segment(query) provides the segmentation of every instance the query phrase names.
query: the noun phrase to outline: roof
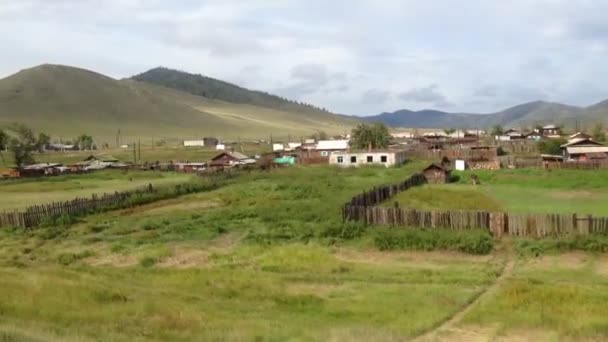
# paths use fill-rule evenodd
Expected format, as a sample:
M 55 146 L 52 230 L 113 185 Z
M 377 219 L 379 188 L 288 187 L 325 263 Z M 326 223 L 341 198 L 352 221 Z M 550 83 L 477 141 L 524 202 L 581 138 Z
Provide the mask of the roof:
M 578 132 L 574 134 L 569 136 L 568 139 L 569 140 L 571 140 L 575 138 L 591 138 L 591 136 L 583 132 Z
M 607 159 L 608 157 L 606 154 L 607 153 L 586 153 L 587 157 L 591 159 Z
M 541 154 L 541 158 L 544 159 L 548 159 L 563 160 L 563 156 L 559 155 L 543 154 Z
M 589 138 L 576 138 L 568 141 L 568 143 L 560 146 L 563 148 L 575 146 L 604 146 L 604 145 L 598 142 L 594 141 Z
M 86 161 L 92 161 L 94 160 L 106 162 L 117 162 L 118 160 L 118 159 L 110 155 L 106 156 L 99 156 L 91 155 L 85 159 L 83 160 Z
M 344 150 L 348 149 L 349 145 L 349 140 L 320 140 L 322 141 L 318 141 L 316 148 L 318 150 Z
M 568 154 L 578 154 L 599 153 L 608 153 L 608 146 L 575 146 L 573 147 L 566 147 Z
M 23 167 L 24 170 L 35 170 L 49 168 L 56 168 L 62 166 L 62 164 L 60 163 L 40 163 L 36 164 L 33 164 Z
M 549 129 L 555 129 L 559 128 L 555 125 L 551 124 L 552 125 L 547 125 L 541 128 L 548 130 Z

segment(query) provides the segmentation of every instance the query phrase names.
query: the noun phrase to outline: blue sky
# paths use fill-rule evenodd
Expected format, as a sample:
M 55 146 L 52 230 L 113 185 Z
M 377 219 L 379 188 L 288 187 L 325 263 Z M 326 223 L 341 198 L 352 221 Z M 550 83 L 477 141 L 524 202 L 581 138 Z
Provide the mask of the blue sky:
M 0 0 L 0 39 L 3 49 L 0 59 L 0 78 L 22 69 L 44 63 L 66 64 L 94 70 L 118 78 L 126 77 L 160 65 L 210 76 L 322 106 L 339 113 L 366 115 L 405 108 L 418 109 L 432 108 L 457 112 L 494 112 L 526 101 L 543 100 L 579 105 L 589 105 L 608 98 L 608 23 L 608 0 L 513 0 L 509 1 L 455 0 L 353 0 L 349 1 L 289 0 L 206 1 L 122 0 Z

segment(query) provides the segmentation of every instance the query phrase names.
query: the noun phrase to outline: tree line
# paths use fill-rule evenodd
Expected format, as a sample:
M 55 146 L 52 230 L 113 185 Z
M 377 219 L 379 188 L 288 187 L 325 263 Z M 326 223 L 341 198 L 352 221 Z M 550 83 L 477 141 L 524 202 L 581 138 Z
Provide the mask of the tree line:
M 51 146 L 51 136 L 43 132 L 35 133 L 32 129 L 25 125 L 21 124 L 14 124 L 5 129 L 0 129 L 0 158 L 5 161 L 5 157 L 2 152 L 8 150 L 13 157 L 14 164 L 18 167 L 23 167 L 36 162 L 34 157 L 35 153 L 42 153 L 48 150 Z M 87 134 L 81 134 L 73 139 L 72 141 L 64 142 L 64 145 L 71 145 L 78 150 L 93 150 L 97 149 L 93 137 Z

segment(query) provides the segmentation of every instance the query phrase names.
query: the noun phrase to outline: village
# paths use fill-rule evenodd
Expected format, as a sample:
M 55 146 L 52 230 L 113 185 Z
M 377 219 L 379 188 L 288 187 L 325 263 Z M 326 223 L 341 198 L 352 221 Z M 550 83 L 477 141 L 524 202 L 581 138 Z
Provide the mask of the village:
M 202 150 L 214 156 L 207 160 L 169 160 L 140 163 L 136 152 L 133 160 L 120 160 L 103 150 L 97 150 L 82 160 L 71 163 L 54 162 L 38 163 L 17 167 L 1 174 L 2 178 L 49 176 L 63 174 L 77 174 L 108 169 L 173 171 L 187 173 L 215 172 L 232 168 L 266 168 L 296 165 L 331 165 L 339 167 L 380 166 L 390 167 L 403 165 L 409 160 L 427 160 L 442 167 L 459 171 L 469 170 L 496 170 L 502 168 L 538 167 L 545 168 L 602 168 L 608 165 L 608 146 L 583 132 L 565 132 L 557 125 L 546 125 L 527 132 L 510 129 L 502 131 L 500 135 L 492 135 L 482 130 L 434 130 L 402 132 L 392 132 L 390 142 L 384 149 L 355 149 L 351 147 L 350 135 L 337 136 L 327 140 L 303 139 L 299 141 L 273 142 L 256 141 L 254 146 L 257 153 L 247 154 L 240 143 L 221 143 L 219 139 L 208 137 L 198 140 L 183 140 L 181 149 L 191 151 Z M 47 159 L 58 158 L 75 150 L 73 146 L 50 144 L 44 153 L 48 154 Z M 543 141 L 553 146 L 549 154 L 541 151 Z M 179 156 L 179 147 L 175 150 L 175 158 Z M 127 144 L 123 149 L 131 148 Z

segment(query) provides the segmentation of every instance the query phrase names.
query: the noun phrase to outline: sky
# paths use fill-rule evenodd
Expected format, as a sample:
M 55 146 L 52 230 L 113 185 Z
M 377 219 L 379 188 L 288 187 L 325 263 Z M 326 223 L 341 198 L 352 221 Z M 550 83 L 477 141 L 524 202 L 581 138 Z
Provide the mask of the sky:
M 70 65 L 93 70 L 117 78 L 129 77 L 160 65 L 225 80 L 248 88 L 261 90 L 324 107 L 334 112 L 355 115 L 370 115 L 402 109 L 436 109 L 454 112 L 492 113 L 528 101 L 543 100 L 585 106 L 608 99 L 608 19 L 608 0 L 521 0 L 499 1 L 473 0 L 242 0 L 179 0 L 0 0 L 0 78 L 24 69 L 45 63 Z

